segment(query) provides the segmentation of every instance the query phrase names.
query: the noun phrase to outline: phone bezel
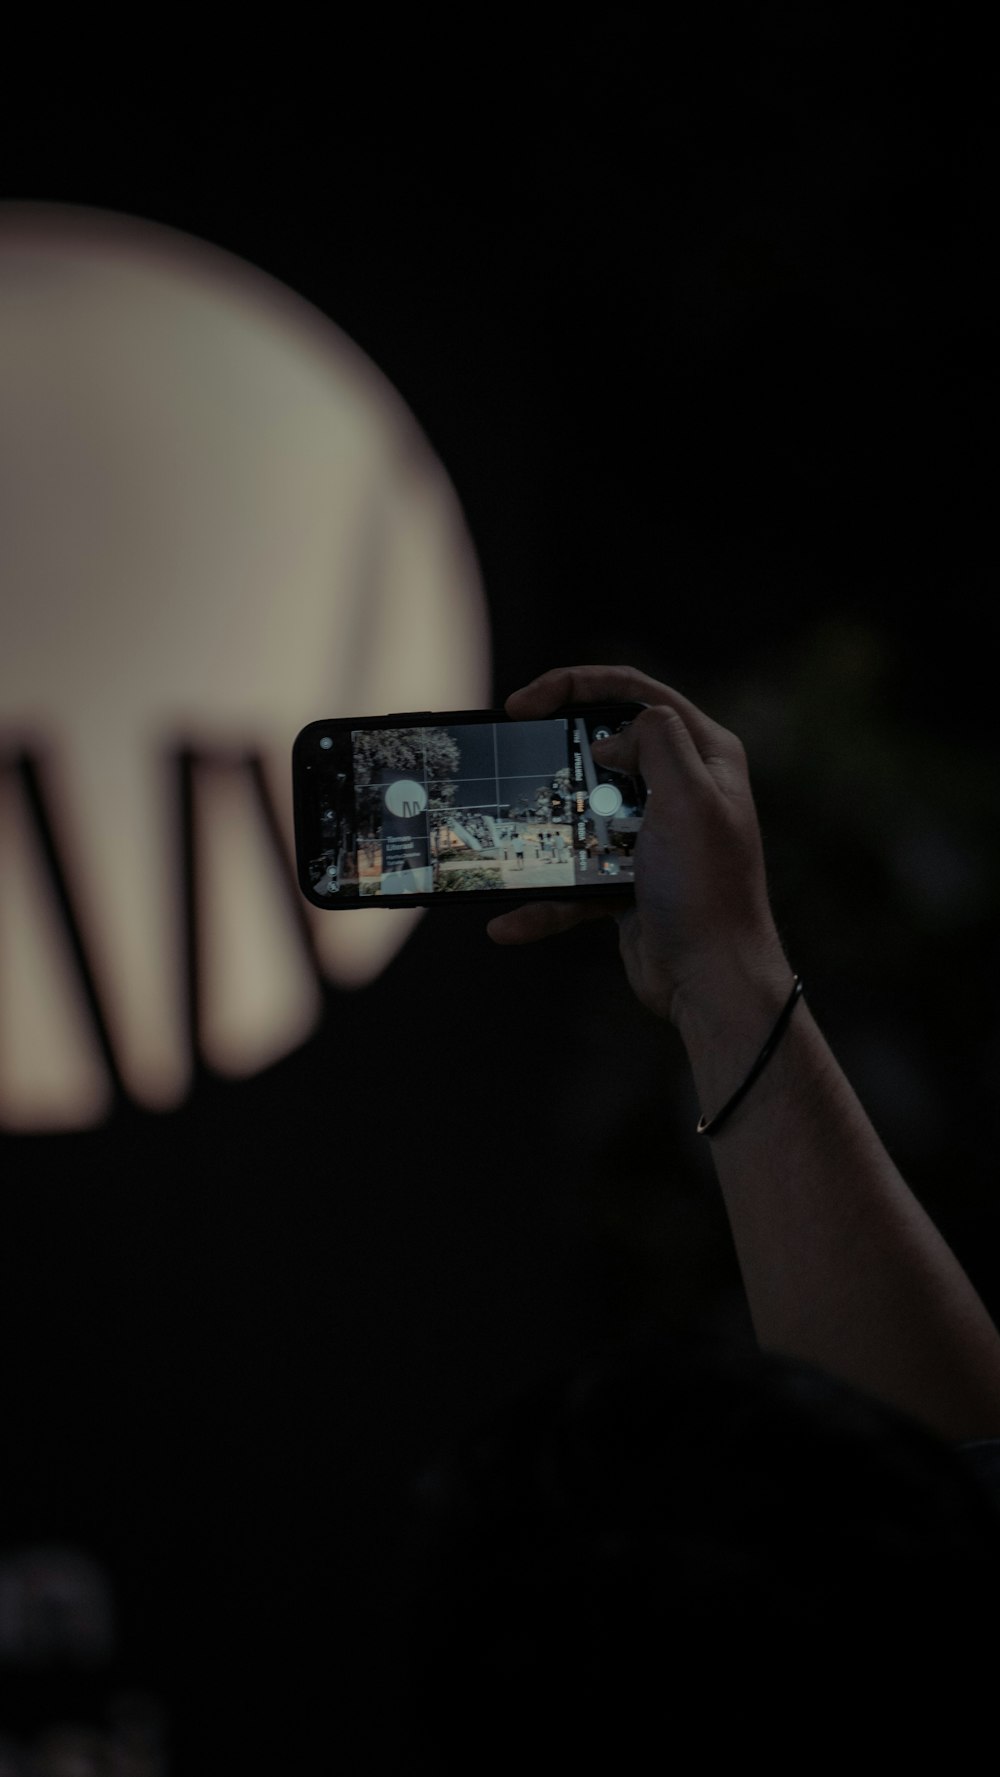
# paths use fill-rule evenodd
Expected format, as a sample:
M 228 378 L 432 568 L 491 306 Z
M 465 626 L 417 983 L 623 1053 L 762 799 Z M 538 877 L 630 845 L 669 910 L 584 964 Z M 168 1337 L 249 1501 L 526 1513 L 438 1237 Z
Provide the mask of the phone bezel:
M 449 726 L 522 722 L 526 719 L 512 717 L 503 710 L 406 711 L 377 716 L 317 719 L 305 725 L 296 736 L 292 748 L 293 811 L 296 865 L 299 888 L 309 903 L 323 911 L 353 912 L 374 907 L 411 908 L 464 904 L 510 910 L 537 900 L 633 899 L 635 890 L 631 882 L 614 887 L 599 883 L 527 889 L 522 892 L 506 888 L 359 897 L 347 904 L 316 896 L 307 876 L 310 849 L 305 842 L 305 773 L 311 768 L 303 758 L 310 744 L 310 737 L 337 728 L 373 728 L 433 725 Z M 630 711 L 626 721 L 631 721 L 648 706 L 633 700 L 567 704 L 536 720 L 549 721 L 589 714 L 597 719 L 602 711 Z

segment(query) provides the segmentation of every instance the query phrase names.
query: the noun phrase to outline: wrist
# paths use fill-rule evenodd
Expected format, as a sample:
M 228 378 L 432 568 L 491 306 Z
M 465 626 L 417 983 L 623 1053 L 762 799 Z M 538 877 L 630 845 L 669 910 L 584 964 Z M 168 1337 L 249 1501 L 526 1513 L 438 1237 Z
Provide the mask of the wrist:
M 671 1019 L 690 1054 L 733 1049 L 759 1038 L 758 1051 L 788 1001 L 796 976 L 776 941 L 773 946 L 762 946 L 759 951 L 720 958 L 692 984 L 677 995 Z
M 686 1000 L 678 1027 L 684 1042 L 702 1112 L 697 1131 L 723 1140 L 734 1112 L 738 1116 L 743 1099 L 751 1092 L 757 1109 L 775 1081 L 771 1051 L 778 1042 L 788 1042 L 784 1028 L 802 990 L 796 991 L 796 978 L 786 963 L 764 958 L 733 965 L 704 983 L 698 993 Z M 759 1077 L 770 1069 L 770 1077 L 762 1082 Z

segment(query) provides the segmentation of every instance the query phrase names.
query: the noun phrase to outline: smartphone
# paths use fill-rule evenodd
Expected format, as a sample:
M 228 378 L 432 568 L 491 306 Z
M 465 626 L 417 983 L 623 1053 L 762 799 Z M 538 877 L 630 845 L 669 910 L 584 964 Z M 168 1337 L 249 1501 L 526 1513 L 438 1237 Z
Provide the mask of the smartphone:
M 291 755 L 297 872 L 302 893 L 318 908 L 407 907 L 476 901 L 497 910 L 529 899 L 595 897 L 633 889 L 633 855 L 647 796 L 641 778 L 603 768 L 592 759 L 591 742 L 620 732 L 646 707 L 638 702 L 568 706 L 546 720 L 514 721 L 502 710 L 419 712 L 310 722 L 296 737 Z

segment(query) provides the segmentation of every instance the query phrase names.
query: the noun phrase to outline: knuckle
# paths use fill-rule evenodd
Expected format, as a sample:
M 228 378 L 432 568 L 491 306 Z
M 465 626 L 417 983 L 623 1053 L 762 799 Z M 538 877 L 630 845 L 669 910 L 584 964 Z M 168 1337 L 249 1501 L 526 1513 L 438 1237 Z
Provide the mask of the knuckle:
M 678 724 L 684 725 L 679 714 L 670 704 L 654 704 L 648 706 L 635 720 L 633 726 L 637 728 L 643 726 L 651 730 L 675 730 Z

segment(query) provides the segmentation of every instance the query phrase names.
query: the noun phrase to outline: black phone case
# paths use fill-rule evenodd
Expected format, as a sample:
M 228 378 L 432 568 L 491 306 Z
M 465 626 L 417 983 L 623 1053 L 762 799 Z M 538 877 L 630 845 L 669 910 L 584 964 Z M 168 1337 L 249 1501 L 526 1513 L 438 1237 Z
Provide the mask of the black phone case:
M 451 858 L 433 852 L 433 835 L 460 825 L 454 816 L 467 816 L 467 807 L 442 807 L 427 799 L 422 810 L 403 805 L 403 814 L 393 816 L 386 805 L 395 783 L 387 784 L 378 812 L 380 869 L 371 868 L 371 840 L 364 849 L 370 866 L 366 877 L 359 842 L 359 796 L 374 799 L 380 784 L 355 785 L 350 738 L 352 730 L 386 730 L 430 727 L 434 730 L 525 727 L 502 709 L 419 711 L 310 722 L 298 733 L 290 753 L 298 885 L 308 902 L 324 910 L 356 910 L 362 906 L 449 906 L 477 904 L 492 916 L 531 901 L 587 901 L 632 895 L 631 851 L 645 805 L 645 785 L 638 779 L 600 769 L 590 756 L 590 745 L 567 747 L 570 775 L 570 819 L 551 822 L 552 829 L 569 826 L 573 836 L 563 840 L 575 880 L 567 880 L 567 864 L 555 862 L 559 836 L 549 833 L 549 848 L 526 832 L 522 837 L 535 856 L 521 863 L 513 853 L 516 837 L 505 842 L 510 854 L 502 856 L 505 841 L 497 838 L 488 862 L 488 874 L 500 874 L 504 887 L 441 887 L 397 893 L 367 886 L 386 881 L 385 865 L 385 846 L 426 846 L 426 862 L 409 876 L 424 881 L 429 870 L 437 881 L 462 881 L 462 868 Z M 600 773 L 598 785 L 627 786 L 629 816 L 606 816 L 602 834 L 615 825 L 615 849 L 608 845 L 599 859 L 588 850 L 588 864 L 583 864 L 577 823 L 600 825 L 602 817 L 578 809 L 577 796 L 591 797 L 594 785 L 585 790 L 579 779 L 578 753 L 584 754 L 583 767 L 593 777 Z M 344 814 L 332 814 L 322 786 L 336 781 L 336 763 L 346 767 L 351 788 L 346 799 L 353 813 L 352 838 L 357 875 L 341 881 L 337 843 L 328 844 L 330 823 L 345 822 Z M 587 740 L 593 739 L 605 713 L 616 719 L 606 724 L 613 729 L 635 719 L 645 704 L 567 704 L 542 720 L 546 723 L 582 720 Z M 503 823 L 474 811 L 474 820 L 487 819 L 496 834 L 498 826 L 542 825 L 535 816 L 505 816 Z M 318 745 L 323 735 L 335 742 L 325 756 Z M 428 796 L 429 777 L 411 786 Z M 405 768 L 389 766 L 380 773 L 384 778 Z M 560 881 L 551 887 L 544 874 L 560 874 Z M 622 838 L 623 818 L 635 830 Z M 330 856 L 337 859 L 323 875 L 323 865 Z M 546 770 L 539 765 L 532 777 L 544 777 Z M 336 892 L 330 892 L 329 882 L 336 872 Z M 520 873 L 527 877 L 522 886 L 514 880 Z M 497 765 L 497 792 L 503 782 Z M 583 880 L 589 872 L 593 863 L 593 881 Z M 511 807 L 498 800 L 489 807 Z M 504 744 L 494 735 L 494 749 Z M 426 842 L 418 830 L 426 825 Z

